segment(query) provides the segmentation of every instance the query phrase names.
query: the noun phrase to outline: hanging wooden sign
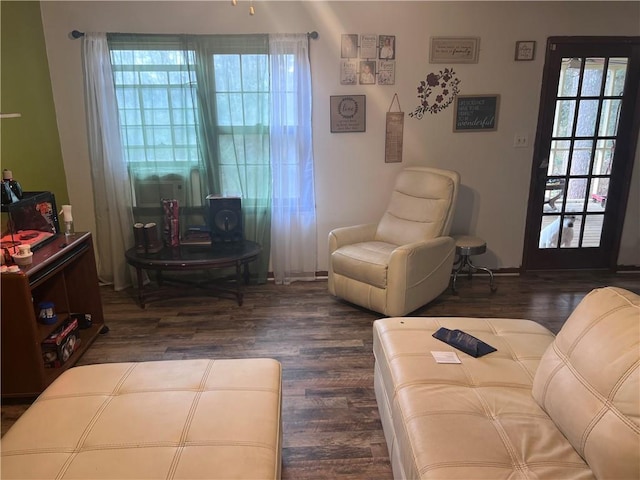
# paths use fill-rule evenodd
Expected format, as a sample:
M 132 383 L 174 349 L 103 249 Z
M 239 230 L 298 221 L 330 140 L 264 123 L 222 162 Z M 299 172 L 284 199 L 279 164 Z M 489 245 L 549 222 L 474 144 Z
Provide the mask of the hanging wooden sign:
M 403 138 L 404 112 L 402 112 L 397 93 L 395 93 L 388 111 L 386 115 L 385 156 L 385 163 L 397 163 L 402 162 Z M 397 101 L 399 112 L 391 112 L 394 101 Z

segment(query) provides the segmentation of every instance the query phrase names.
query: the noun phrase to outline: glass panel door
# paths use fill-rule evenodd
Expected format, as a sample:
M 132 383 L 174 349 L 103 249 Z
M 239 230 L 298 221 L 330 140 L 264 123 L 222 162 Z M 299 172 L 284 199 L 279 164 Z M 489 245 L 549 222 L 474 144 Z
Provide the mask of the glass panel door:
M 633 138 L 637 138 L 637 121 L 633 122 L 638 93 L 637 45 L 610 45 L 593 39 L 580 45 L 575 38 L 568 43 L 549 41 L 543 87 L 533 173 L 523 268 L 528 269 L 579 268 L 600 268 L 611 267 L 612 258 L 616 257 L 623 219 L 618 213 L 625 209 L 633 158 Z

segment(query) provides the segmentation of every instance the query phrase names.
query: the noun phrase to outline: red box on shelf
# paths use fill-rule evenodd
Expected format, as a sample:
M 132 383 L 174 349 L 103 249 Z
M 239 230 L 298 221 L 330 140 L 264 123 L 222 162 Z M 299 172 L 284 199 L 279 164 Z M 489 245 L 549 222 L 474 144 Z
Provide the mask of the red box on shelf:
M 45 367 L 50 368 L 60 367 L 67 361 L 80 345 L 80 338 L 78 330 L 78 323 L 77 318 L 66 322 L 49 335 L 42 343 L 42 353 Z

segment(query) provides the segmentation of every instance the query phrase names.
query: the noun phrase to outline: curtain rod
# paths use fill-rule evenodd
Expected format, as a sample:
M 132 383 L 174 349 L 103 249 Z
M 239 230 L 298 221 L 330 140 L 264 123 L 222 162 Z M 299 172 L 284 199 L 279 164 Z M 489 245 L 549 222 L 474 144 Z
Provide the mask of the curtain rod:
M 77 30 L 73 30 L 71 33 L 71 38 L 76 39 L 83 37 L 86 34 L 83 32 L 81 32 Z M 317 31 L 311 31 L 313 32 L 308 32 L 307 35 L 308 37 L 315 40 L 319 37 L 319 35 Z

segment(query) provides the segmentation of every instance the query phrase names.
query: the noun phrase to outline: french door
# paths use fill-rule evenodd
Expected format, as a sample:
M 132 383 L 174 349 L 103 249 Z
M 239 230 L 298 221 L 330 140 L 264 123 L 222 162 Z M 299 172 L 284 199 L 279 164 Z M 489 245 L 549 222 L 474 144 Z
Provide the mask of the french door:
M 616 265 L 630 185 L 640 122 L 640 37 L 550 37 L 547 46 L 533 163 L 524 245 L 523 270 L 568 269 L 613 269 Z

